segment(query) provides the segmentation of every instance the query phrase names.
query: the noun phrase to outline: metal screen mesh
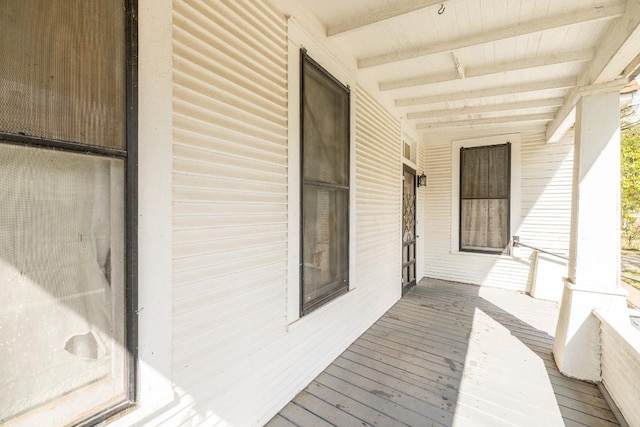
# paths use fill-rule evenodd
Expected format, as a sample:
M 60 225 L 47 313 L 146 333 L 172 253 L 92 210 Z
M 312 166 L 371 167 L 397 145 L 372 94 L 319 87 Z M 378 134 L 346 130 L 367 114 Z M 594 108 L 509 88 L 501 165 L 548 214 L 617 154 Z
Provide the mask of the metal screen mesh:
M 460 248 L 464 250 L 471 250 L 501 252 L 506 248 L 509 240 L 510 172 L 510 144 L 480 147 L 461 150 L 461 175 L 460 244 Z
M 124 341 L 124 268 L 124 160 L 0 144 L 0 294 L 2 298 L 0 311 L 0 422 L 32 408 L 111 375 L 115 366 L 123 366 L 121 346 Z
M 302 185 L 302 264 L 302 296 L 303 312 L 308 312 L 333 296 L 348 289 L 349 269 L 349 93 L 328 74 L 305 56 L 303 64 L 302 121 L 303 180 Z
M 123 4 L 117 1 L 107 2 L 95 0 L 72 1 L 64 0 L 3 0 L 0 4 L 0 50 L 3 58 L 0 62 L 0 132 L 73 142 L 124 150 L 125 138 L 125 98 Z

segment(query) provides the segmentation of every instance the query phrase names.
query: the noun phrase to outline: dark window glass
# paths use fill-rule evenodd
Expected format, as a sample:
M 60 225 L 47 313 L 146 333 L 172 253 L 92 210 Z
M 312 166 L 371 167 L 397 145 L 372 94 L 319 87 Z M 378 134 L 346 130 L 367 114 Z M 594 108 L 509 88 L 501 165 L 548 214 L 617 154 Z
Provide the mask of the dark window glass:
M 460 154 L 460 250 L 501 253 L 506 249 L 509 239 L 510 197 L 510 144 L 469 148 L 462 148 Z
M 302 126 L 302 243 L 302 267 L 301 272 L 302 314 L 306 314 L 332 298 L 348 290 L 349 207 L 349 91 L 302 52 L 301 106 Z

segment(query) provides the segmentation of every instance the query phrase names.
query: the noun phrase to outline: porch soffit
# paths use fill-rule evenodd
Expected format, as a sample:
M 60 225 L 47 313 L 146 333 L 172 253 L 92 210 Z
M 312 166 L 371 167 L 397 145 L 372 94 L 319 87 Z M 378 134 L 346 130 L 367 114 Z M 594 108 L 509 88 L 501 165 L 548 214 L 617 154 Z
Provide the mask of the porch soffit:
M 355 0 L 347 2 L 343 0 L 304 1 L 325 26 L 327 36 L 342 49 L 357 60 L 359 76 L 378 85 L 373 94 L 392 106 L 417 129 L 424 132 L 468 129 L 472 131 L 510 126 L 546 131 L 548 140 L 556 140 L 572 126 L 576 99 L 588 87 L 609 87 L 620 84 L 636 70 L 640 48 L 640 0 L 607 1 L 603 0 L 524 0 L 517 2 L 506 0 Z

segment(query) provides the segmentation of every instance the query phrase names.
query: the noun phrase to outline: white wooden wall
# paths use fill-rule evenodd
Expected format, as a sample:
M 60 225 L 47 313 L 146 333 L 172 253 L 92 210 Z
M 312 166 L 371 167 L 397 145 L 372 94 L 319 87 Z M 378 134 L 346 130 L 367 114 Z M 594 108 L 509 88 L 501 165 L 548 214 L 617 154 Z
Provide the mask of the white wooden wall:
M 358 286 L 366 288 L 367 300 L 374 296 L 368 294 L 383 285 L 387 294 L 399 298 L 401 294 L 401 253 L 402 175 L 400 122 L 388 113 L 359 86 L 356 91 L 356 177 L 357 198 L 356 215 L 357 228 L 356 245 Z
M 500 256 L 468 253 L 452 253 L 451 246 L 452 190 L 452 167 L 451 142 L 454 137 L 446 135 L 425 136 L 425 168 L 428 180 L 426 191 L 424 253 L 425 276 L 468 283 L 526 291 L 531 277 L 531 252 L 523 248 L 521 257 L 517 259 L 507 255 Z M 513 234 L 518 234 L 522 242 L 558 253 L 568 254 L 571 196 L 571 183 L 573 148 L 573 134 L 556 143 L 546 145 L 544 133 L 526 133 L 521 135 L 521 174 L 520 197 L 521 224 L 519 230 L 513 230 Z
M 286 24 L 284 18 L 271 12 L 259 1 L 209 3 L 199 2 L 176 2 L 174 12 L 174 116 L 174 176 L 173 180 L 174 224 L 173 351 L 174 381 L 183 389 L 209 391 L 202 378 L 214 376 L 238 361 L 238 356 L 254 353 L 281 335 L 285 298 L 283 275 L 286 270 L 287 213 Z
M 640 405 L 638 405 L 638 384 L 640 384 L 640 333 L 628 321 L 624 324 L 615 323 L 618 319 L 606 312 L 598 311 L 597 317 L 600 321 L 601 368 L 602 383 L 620 411 L 629 426 L 640 426 Z
M 233 0 L 216 2 L 194 1 L 173 3 L 173 284 L 172 379 L 177 398 L 153 422 L 159 425 L 258 425 L 267 421 L 400 297 L 400 243 L 401 193 L 400 124 L 361 88 L 352 88 L 356 108 L 351 117 L 356 123 L 351 155 L 356 157 L 352 185 L 356 200 L 350 208 L 354 221 L 355 252 L 351 257 L 356 266 L 350 292 L 293 323 L 286 317 L 292 301 L 287 301 L 288 281 L 288 204 L 300 202 L 289 199 L 288 172 L 299 165 L 289 163 L 289 144 L 299 143 L 288 139 L 288 90 L 299 90 L 296 85 L 289 86 L 287 19 L 267 1 Z
M 284 310 L 282 275 L 286 267 L 287 177 L 286 66 L 286 28 L 284 18 L 261 10 L 260 2 L 216 3 L 215 8 L 201 3 L 177 2 L 174 12 L 174 176 L 173 182 L 174 216 L 174 369 L 187 380 L 197 380 L 203 372 L 187 366 L 203 357 L 210 363 L 206 371 L 216 372 L 235 360 L 234 352 L 251 353 L 268 344 L 281 330 L 276 326 Z
M 416 272 L 418 281 L 423 277 L 425 277 L 425 245 L 427 233 L 426 215 L 427 205 L 427 187 L 422 187 L 417 188 L 416 193 L 417 201 L 416 212 L 417 230 L 416 228 L 417 240 L 416 256 L 417 258 L 417 268 Z M 426 164 L 427 160 L 426 155 L 426 146 L 422 143 L 418 143 L 417 175 L 424 173 L 426 174 Z M 427 186 L 430 184 L 427 181 Z
M 531 245 L 557 253 L 568 255 L 569 245 L 569 235 L 571 215 L 571 192 L 573 168 L 573 132 L 569 132 L 560 142 L 545 144 L 540 140 L 541 135 L 531 134 L 523 134 L 522 145 L 522 184 L 521 209 L 522 221 L 520 229 L 521 240 Z

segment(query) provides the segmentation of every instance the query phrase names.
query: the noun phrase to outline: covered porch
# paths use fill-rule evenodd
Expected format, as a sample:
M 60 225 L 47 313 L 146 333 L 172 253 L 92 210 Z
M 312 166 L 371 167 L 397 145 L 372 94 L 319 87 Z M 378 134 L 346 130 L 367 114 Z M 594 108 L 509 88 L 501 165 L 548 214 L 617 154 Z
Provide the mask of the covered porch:
M 594 383 L 609 391 L 629 424 L 638 427 L 639 340 L 617 324 L 629 321 L 619 279 L 619 92 L 640 69 L 640 1 L 537 1 L 241 0 L 166 2 L 164 10 L 147 1 L 141 12 L 141 81 L 148 82 L 141 92 L 141 119 L 141 218 L 165 213 L 162 231 L 146 222 L 140 246 L 146 262 L 141 270 L 140 360 L 149 364 L 140 376 L 142 406 L 159 401 L 146 392 L 168 383 L 153 424 L 158 425 L 297 425 L 616 425 L 616 419 Z M 498 196 L 471 194 L 464 200 L 500 198 L 500 243 L 462 240 L 463 220 L 463 148 L 510 146 Z M 521 242 L 570 258 L 558 274 L 544 282 L 562 295 L 559 303 L 535 301 L 524 294 L 536 269 L 531 251 L 515 252 L 513 236 Z M 348 171 L 325 182 L 304 174 L 307 143 L 341 155 Z M 326 282 L 341 285 L 312 310 L 305 311 L 305 270 L 342 272 Z M 312 68 L 342 97 L 338 106 L 325 101 L 334 91 L 306 92 Z M 330 210 L 329 197 L 305 197 L 306 186 L 341 195 Z M 401 299 L 403 285 L 427 276 L 449 281 L 423 282 Z M 165 22 L 166 50 L 156 49 L 157 22 Z M 405 234 L 405 213 L 413 214 L 415 229 Z M 346 142 L 339 147 L 329 145 L 338 129 Z M 317 169 L 328 170 L 337 163 L 326 157 Z M 168 123 L 161 136 L 155 133 L 157 123 Z M 159 152 L 157 135 L 170 142 Z M 159 175 L 172 191 L 156 187 Z M 165 76 L 158 92 L 156 68 Z M 426 185 L 409 185 L 424 174 Z M 405 261 L 404 234 L 411 253 Z M 155 105 L 165 106 L 158 116 Z
M 640 331 L 631 327 L 620 277 L 620 90 L 640 74 L 640 0 L 151 0 L 83 3 L 84 9 L 50 6 L 58 15 L 49 17 L 41 2 L 13 2 L 4 16 L 7 58 L 0 67 L 0 130 L 4 200 L 0 234 L 0 281 L 10 292 L 0 317 L 0 347 L 0 422 L 13 426 L 51 425 L 180 426 L 344 425 L 579 426 L 640 425 Z M 84 127 L 120 135 L 121 145 L 108 135 L 94 140 Z M 117 111 L 105 126 L 97 119 L 99 111 Z M 554 296 L 556 302 L 534 300 L 525 293 Z M 110 32 L 95 31 L 94 22 L 106 23 Z M 81 367 L 91 374 L 67 381 Z M 55 373 L 55 380 L 44 380 L 37 372 Z M 66 362 L 61 370 L 53 354 Z
M 432 425 L 543 426 L 613 426 L 619 424 L 598 387 L 591 383 L 575 380 L 560 374 L 553 359 L 552 348 L 559 308 L 557 303 L 534 299 L 523 293 L 432 279 L 424 279 L 363 334 L 270 422 L 268 426 L 385 425 L 428 426 Z

